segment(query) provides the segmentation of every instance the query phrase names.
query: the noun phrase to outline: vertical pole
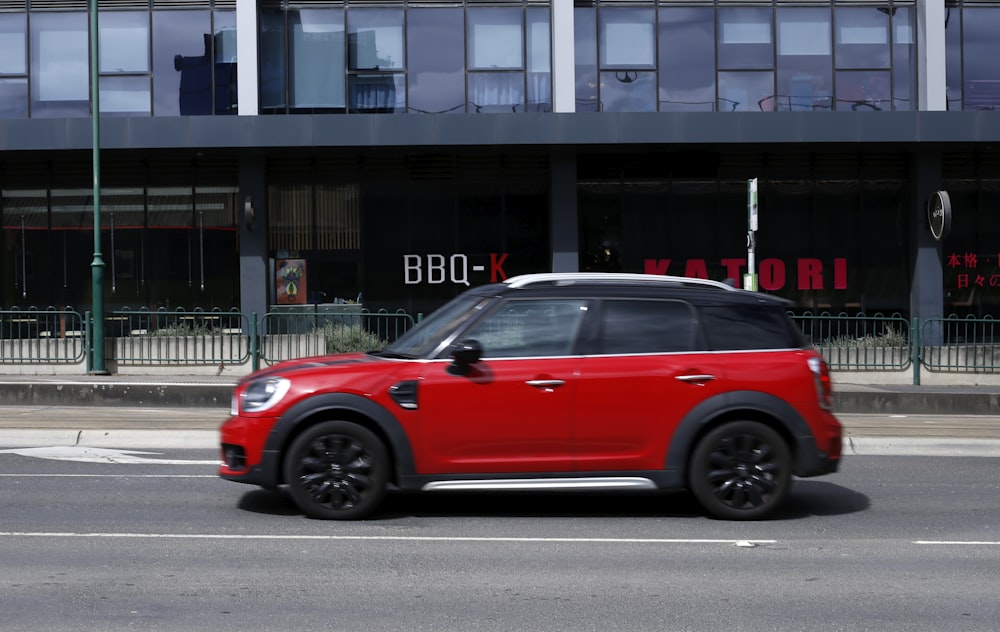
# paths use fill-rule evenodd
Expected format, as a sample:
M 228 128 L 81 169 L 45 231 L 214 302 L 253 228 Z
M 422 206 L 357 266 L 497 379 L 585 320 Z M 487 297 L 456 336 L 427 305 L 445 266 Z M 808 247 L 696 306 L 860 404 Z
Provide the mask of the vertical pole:
M 91 372 L 97 374 L 107 374 L 105 365 L 104 322 L 104 264 L 101 252 L 100 185 L 99 71 L 98 0 L 90 0 L 90 44 L 91 106 L 92 128 L 93 178 L 93 220 L 94 240 L 92 266 L 92 301 L 93 323 L 92 352 L 93 360 Z
M 757 193 L 758 181 L 756 177 L 747 181 L 748 191 L 747 203 L 748 215 L 748 225 L 747 240 L 748 256 L 747 261 L 748 267 L 748 271 L 744 279 L 743 288 L 752 291 L 758 291 L 757 281 L 755 255 L 755 234 L 758 228 L 758 208 Z

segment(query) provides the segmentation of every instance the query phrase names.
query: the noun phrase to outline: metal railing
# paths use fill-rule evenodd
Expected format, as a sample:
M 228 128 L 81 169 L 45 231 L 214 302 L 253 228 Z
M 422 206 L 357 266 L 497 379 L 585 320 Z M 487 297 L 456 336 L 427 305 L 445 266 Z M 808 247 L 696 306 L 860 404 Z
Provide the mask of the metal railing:
M 951 316 L 909 320 L 900 315 L 829 313 L 808 313 L 790 315 L 824 357 L 833 371 L 897 371 L 912 370 L 912 384 L 920 384 L 922 371 L 983 374 L 1000 373 L 1000 321 L 988 316 L 983 318 Z
M 825 312 L 817 314 L 808 313 L 792 316 L 806 336 L 823 355 L 832 370 L 905 370 L 913 361 L 910 345 L 910 321 L 899 314 L 884 315 L 879 313 L 873 315 L 840 313 L 834 314 Z
M 166 365 L 177 364 L 227 366 L 243 364 L 250 360 L 252 327 L 248 318 L 238 311 L 209 310 L 136 310 L 124 309 L 110 312 L 105 321 L 105 336 L 114 339 L 113 352 L 107 356 L 121 365 Z
M 374 351 L 380 349 L 410 329 L 417 320 L 406 312 L 381 310 L 372 312 L 358 308 L 343 312 L 305 307 L 301 311 L 269 313 L 258 319 L 256 314 L 246 315 L 236 310 L 122 309 L 107 312 L 104 324 L 106 359 L 121 366 L 217 366 L 221 368 L 249 364 L 251 369 L 285 360 L 333 353 Z M 0 310 L 0 364 L 86 364 L 87 371 L 91 369 L 92 350 L 91 313 L 81 314 L 72 310 L 32 309 Z
M 120 366 L 246 366 L 252 370 L 284 360 L 345 352 L 364 352 L 380 349 L 410 329 L 418 320 L 402 310 L 369 312 L 357 306 L 341 311 L 305 307 L 299 311 L 273 311 L 260 317 L 233 310 L 114 310 L 105 317 L 106 355 Z M 912 371 L 914 384 L 920 384 L 921 371 L 983 374 L 1000 373 L 1000 319 L 950 316 L 911 321 L 899 314 L 802 313 L 789 314 L 835 371 Z M 92 350 L 90 314 L 50 307 L 0 310 L 0 372 L 3 365 L 86 364 L 89 371 Z
M 381 349 L 407 331 L 415 324 L 415 319 L 409 314 L 401 310 L 394 312 L 382 310 L 371 312 L 363 310 L 344 312 L 317 310 L 307 311 L 268 313 L 261 320 L 261 331 L 266 333 L 261 337 L 260 360 L 267 364 L 272 364 L 283 360 L 334 353 L 375 351 Z
M 37 308 L 0 310 L 0 364 L 71 364 L 83 362 L 89 346 L 83 318 L 78 312 L 49 307 L 44 309 Z

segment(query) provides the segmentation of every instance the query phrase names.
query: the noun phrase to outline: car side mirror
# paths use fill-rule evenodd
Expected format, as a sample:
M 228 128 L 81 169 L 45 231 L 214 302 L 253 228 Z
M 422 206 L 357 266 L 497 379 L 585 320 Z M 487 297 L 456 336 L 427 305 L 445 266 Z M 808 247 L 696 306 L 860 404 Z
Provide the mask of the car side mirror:
M 449 372 L 456 375 L 468 375 L 471 366 L 479 361 L 482 356 L 482 346 L 480 342 L 474 339 L 467 339 L 459 342 L 454 345 L 450 353 L 454 363 L 449 368 Z

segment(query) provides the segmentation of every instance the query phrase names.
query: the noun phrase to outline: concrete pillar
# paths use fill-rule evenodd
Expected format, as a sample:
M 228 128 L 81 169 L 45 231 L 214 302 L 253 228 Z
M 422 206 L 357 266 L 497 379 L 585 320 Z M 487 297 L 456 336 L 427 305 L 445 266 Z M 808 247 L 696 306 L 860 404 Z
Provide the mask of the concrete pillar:
M 552 272 L 575 272 L 579 270 L 579 237 L 577 203 L 577 164 L 576 155 L 568 152 L 552 154 L 550 161 L 550 216 Z
M 266 173 L 265 160 L 260 156 L 241 156 L 239 167 L 239 196 L 237 205 L 239 233 L 240 311 L 248 316 L 256 312 L 258 319 L 266 313 L 271 289 L 269 281 L 267 243 L 267 194 L 265 177 Z
M 258 67 L 258 23 L 257 0 L 236 0 L 237 33 L 237 51 L 238 115 L 255 115 L 259 114 Z
M 945 13 L 944 0 L 917 0 L 916 28 L 918 109 L 922 111 L 943 111 L 947 109 L 946 53 L 945 28 Z
M 942 162 L 940 153 L 926 150 L 913 154 L 910 171 L 911 197 L 910 204 L 911 242 L 911 262 L 912 276 L 910 294 L 911 319 L 923 320 L 935 316 L 942 316 L 944 307 L 942 243 L 933 237 L 928 223 L 927 206 L 930 195 L 941 188 L 942 178 Z M 921 333 L 922 342 L 926 344 L 938 344 L 940 333 L 925 328 Z
M 553 0 L 551 13 L 552 51 L 553 66 L 552 71 L 552 87 L 553 111 L 567 113 L 575 112 L 575 75 L 574 8 L 573 0 Z

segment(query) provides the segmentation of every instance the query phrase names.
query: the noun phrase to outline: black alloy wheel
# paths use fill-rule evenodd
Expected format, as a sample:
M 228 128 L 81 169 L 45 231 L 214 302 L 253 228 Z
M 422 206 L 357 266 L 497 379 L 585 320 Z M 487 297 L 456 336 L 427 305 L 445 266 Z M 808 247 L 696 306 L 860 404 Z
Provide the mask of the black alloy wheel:
M 322 519 L 347 520 L 364 518 L 374 511 L 385 495 L 388 478 L 389 459 L 384 445 L 372 432 L 356 424 L 342 421 L 331 421 L 318 424 L 306 430 L 293 441 L 285 458 L 284 473 L 290 496 L 307 516 Z
M 697 445 L 692 455 L 689 472 L 689 487 L 698 501 L 708 513 L 719 518 L 733 520 L 754 520 L 767 517 L 783 502 L 791 487 L 791 460 L 790 451 L 784 439 L 770 427 L 757 422 L 738 421 L 724 424 L 708 433 Z

